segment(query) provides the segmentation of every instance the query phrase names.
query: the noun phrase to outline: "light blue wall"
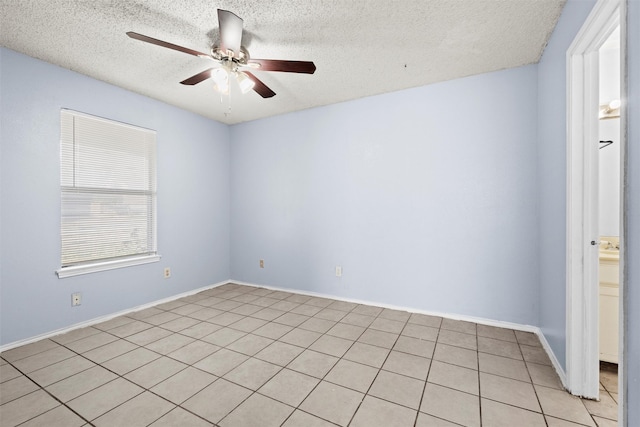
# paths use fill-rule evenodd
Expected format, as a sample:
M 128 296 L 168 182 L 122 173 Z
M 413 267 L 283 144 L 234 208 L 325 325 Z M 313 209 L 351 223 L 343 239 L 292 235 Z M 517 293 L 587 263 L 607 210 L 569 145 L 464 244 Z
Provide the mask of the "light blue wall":
M 232 126 L 231 169 L 231 272 L 234 279 L 440 312 L 454 313 L 528 324 L 538 324 L 538 274 L 536 166 L 536 66 L 528 66 L 367 98 Z M 343 266 L 343 278 L 335 277 L 334 266 Z M 259 269 L 259 259 L 265 259 L 265 269 Z
M 538 171 L 540 268 L 540 326 L 560 363 L 565 367 L 566 349 L 566 188 L 566 52 L 595 4 L 595 0 L 569 0 L 565 5 L 564 9 L 538 66 Z
M 625 347 L 626 397 L 625 401 L 627 413 L 628 426 L 635 426 L 640 425 L 640 268 L 640 0 L 629 0 L 628 5 L 628 44 L 627 48 L 628 76 L 628 137 L 626 196 L 627 203 L 626 218 L 626 237 L 625 246 L 626 282 L 625 307 L 627 316 L 626 325 Z
M 1 128 L 1 249 L 2 269 L 0 275 L 0 345 L 31 337 L 90 319 L 229 279 L 229 130 L 226 126 L 153 100 L 2 48 L 0 52 Z M 60 108 L 68 108 L 157 130 L 158 188 L 158 247 L 163 259 L 156 263 L 58 280 L 54 272 L 60 265 L 59 114 Z M 71 292 L 82 292 L 83 302 L 80 307 L 71 308 Z M 162 279 L 163 266 L 172 267 L 172 278 Z
M 566 328 L 565 268 L 566 164 L 566 51 L 595 4 L 593 0 L 568 0 L 565 8 L 538 67 L 538 160 L 540 223 L 540 325 L 557 358 L 565 366 Z M 640 0 L 629 0 L 627 24 L 628 97 L 627 102 L 628 113 L 626 203 L 626 239 L 624 243 L 626 268 L 626 292 L 625 358 L 626 395 L 624 408 L 628 411 L 627 426 L 640 426 L 640 329 L 640 171 L 637 167 L 640 163 Z
M 5 49 L 0 49 L 0 345 L 231 278 L 412 307 L 540 325 L 560 362 L 565 360 L 565 78 L 565 52 L 596 1 L 569 0 L 539 65 L 477 76 L 234 126 L 226 126 Z M 53 273 L 59 266 L 59 108 L 70 108 L 158 130 L 158 194 L 160 263 L 60 280 Z M 629 95 L 626 268 L 627 282 L 626 365 L 628 426 L 640 424 L 640 337 L 640 169 L 640 75 L 640 0 L 629 0 Z M 70 293 L 83 292 L 83 306 L 70 308 Z M 338 263 L 345 268 L 342 279 L 335 278 L 333 269 Z M 163 266 L 172 267 L 172 279 L 161 279 Z M 266 269 L 258 269 L 259 258 L 266 260 Z

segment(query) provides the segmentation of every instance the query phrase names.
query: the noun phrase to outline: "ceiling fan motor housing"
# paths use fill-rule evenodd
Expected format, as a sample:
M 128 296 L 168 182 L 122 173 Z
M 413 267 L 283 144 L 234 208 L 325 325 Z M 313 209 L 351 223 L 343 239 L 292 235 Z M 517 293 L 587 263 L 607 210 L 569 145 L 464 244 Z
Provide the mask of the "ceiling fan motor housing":
M 225 50 L 218 46 L 213 46 L 211 49 L 211 56 L 215 59 L 221 61 L 230 60 L 241 65 L 245 65 L 249 62 L 250 56 L 248 50 L 243 46 L 241 46 L 238 53 L 231 50 Z

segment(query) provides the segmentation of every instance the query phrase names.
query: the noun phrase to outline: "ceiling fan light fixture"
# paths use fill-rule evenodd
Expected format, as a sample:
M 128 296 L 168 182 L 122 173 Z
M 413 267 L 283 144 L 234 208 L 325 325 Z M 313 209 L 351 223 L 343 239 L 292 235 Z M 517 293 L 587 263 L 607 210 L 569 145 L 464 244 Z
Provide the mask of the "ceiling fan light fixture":
M 216 68 L 211 71 L 211 77 L 216 84 L 224 84 L 228 85 L 228 71 L 223 67 L 219 68 Z
M 214 86 L 214 88 L 215 90 L 223 95 L 227 95 L 229 92 L 229 85 L 227 84 L 220 84 L 216 83 Z
M 255 82 L 248 77 L 244 72 L 238 72 L 236 76 L 237 81 L 239 86 L 242 93 L 245 94 L 252 90 L 255 86 Z
M 228 94 L 229 90 L 229 74 L 225 67 L 216 68 L 211 71 L 211 77 L 214 82 L 214 89 L 219 92 L 223 94 Z
M 613 99 L 608 105 L 609 109 L 613 110 L 618 109 L 621 107 L 621 100 L 619 99 Z

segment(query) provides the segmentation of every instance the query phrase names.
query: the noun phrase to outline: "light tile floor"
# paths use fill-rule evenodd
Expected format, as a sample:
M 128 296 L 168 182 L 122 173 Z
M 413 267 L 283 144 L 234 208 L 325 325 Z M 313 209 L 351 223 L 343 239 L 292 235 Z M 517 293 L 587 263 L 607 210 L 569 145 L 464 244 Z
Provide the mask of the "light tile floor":
M 254 287 L 230 284 L 7 351 L 0 355 L 0 426 L 15 426 L 136 426 L 307 427 L 346 426 L 358 427 L 431 426 L 613 426 L 617 424 L 617 374 L 602 372 L 601 402 L 584 401 L 563 391 L 561 384 L 535 334 L 529 333 Z

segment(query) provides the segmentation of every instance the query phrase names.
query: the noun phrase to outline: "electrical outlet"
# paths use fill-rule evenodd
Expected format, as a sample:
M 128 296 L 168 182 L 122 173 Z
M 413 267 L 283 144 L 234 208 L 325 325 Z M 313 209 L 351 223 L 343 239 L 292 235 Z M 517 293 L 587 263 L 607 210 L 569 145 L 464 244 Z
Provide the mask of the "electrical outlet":
M 260 268 L 264 268 L 264 261 L 265 260 L 261 259 L 260 258 L 259 263 Z
M 341 277 L 342 275 L 342 267 L 340 266 L 336 266 L 335 269 L 335 273 L 336 277 Z
M 164 278 L 166 279 L 171 277 L 171 271 L 169 267 L 165 267 L 164 270 Z
M 81 293 L 77 292 L 72 294 L 72 306 L 77 306 L 81 305 Z

